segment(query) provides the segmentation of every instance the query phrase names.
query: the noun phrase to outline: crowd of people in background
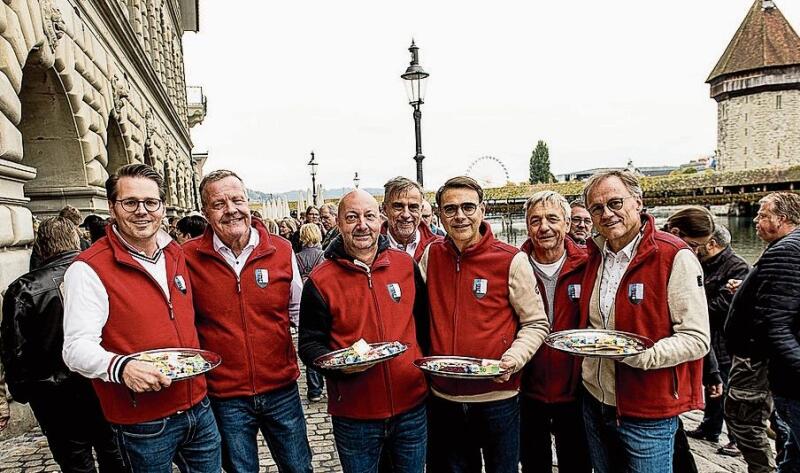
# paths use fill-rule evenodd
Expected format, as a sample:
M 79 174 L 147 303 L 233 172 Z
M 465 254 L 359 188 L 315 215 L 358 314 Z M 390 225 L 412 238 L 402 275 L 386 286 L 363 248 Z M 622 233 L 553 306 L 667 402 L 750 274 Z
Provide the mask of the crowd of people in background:
M 730 232 L 705 207 L 689 206 L 674 212 L 660 228 L 645 208 L 639 179 L 628 171 L 607 171 L 592 176 L 575 202 L 553 191 L 536 192 L 524 205 L 527 238 L 519 249 L 497 239 L 487 221 L 482 187 L 468 176 L 450 178 L 429 202 L 420 184 L 401 176 L 386 182 L 382 203 L 361 189 L 276 221 L 250 210 L 244 181 L 232 170 L 213 171 L 200 183 L 201 213 L 166 218 L 163 177 L 147 165 L 122 166 L 106 183 L 110 217 L 87 215 L 68 205 L 55 216 L 37 221 L 29 271 L 5 289 L 0 335 L 0 431 L 10 418 L 2 374 L 15 401 L 29 403 L 57 463 L 67 472 L 102 471 L 203 471 L 259 471 L 257 435 L 261 433 L 280 472 L 312 472 L 312 460 L 297 380 L 304 362 L 309 402 L 327 401 L 339 458 L 344 472 L 517 472 L 551 471 L 553 437 L 560 472 L 697 472 L 687 437 L 717 443 L 726 424 L 730 442 L 719 447 L 720 455 L 743 455 L 750 472 L 800 472 L 800 195 L 784 191 L 770 194 L 760 200 L 755 230 L 768 247 L 752 267 L 732 249 Z M 651 338 L 655 345 L 639 354 L 616 359 L 572 356 L 543 344 L 548 333 L 581 328 L 619 330 Z M 177 382 L 130 354 L 159 347 L 203 348 L 220 354 L 224 363 L 204 376 Z M 425 376 L 411 361 L 427 355 L 455 355 L 499 360 L 503 374 L 488 382 Z M 404 341 L 409 349 L 391 361 L 342 370 L 315 368 L 313 360 L 359 341 Z M 679 416 L 695 408 L 705 410 L 701 425 L 687 432 Z M 769 431 L 775 433 L 777 453 L 769 447 Z

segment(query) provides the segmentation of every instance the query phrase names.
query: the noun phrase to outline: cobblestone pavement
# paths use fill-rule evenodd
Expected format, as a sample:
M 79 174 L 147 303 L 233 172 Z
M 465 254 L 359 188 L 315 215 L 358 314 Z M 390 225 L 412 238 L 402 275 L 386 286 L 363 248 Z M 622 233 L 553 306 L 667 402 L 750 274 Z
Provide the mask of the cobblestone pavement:
M 325 473 L 341 471 L 335 447 L 330 419 L 326 412 L 326 397 L 319 402 L 309 403 L 305 395 L 306 384 L 303 366 L 299 383 L 302 402 L 307 424 L 309 442 L 313 453 L 312 464 L 315 472 Z M 39 430 L 35 430 L 0 443 L 0 472 L 8 473 L 27 472 L 52 472 L 59 471 L 49 452 L 46 440 Z M 689 439 L 700 473 L 746 473 L 747 469 L 742 459 L 721 456 L 716 453 L 717 445 L 709 442 Z M 271 458 L 263 438 L 259 434 L 259 455 L 262 472 L 277 472 L 277 468 Z M 683 416 L 686 429 L 689 430 L 697 426 L 702 417 L 702 412 L 696 411 Z M 723 434 L 722 439 L 727 442 L 727 437 Z

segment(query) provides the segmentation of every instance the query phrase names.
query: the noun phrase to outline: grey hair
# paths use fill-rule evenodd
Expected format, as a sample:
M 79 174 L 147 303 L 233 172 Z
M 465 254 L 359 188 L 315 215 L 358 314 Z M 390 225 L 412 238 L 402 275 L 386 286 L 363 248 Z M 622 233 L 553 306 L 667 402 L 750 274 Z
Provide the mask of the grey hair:
M 399 194 L 403 192 L 408 192 L 412 189 L 416 189 L 419 193 L 422 199 L 424 199 L 424 192 L 419 183 L 410 179 L 400 176 L 388 180 L 384 185 L 384 203 L 386 203 L 392 195 Z
M 556 205 L 560 207 L 564 216 L 567 221 L 571 218 L 571 207 L 565 197 L 558 193 L 553 191 L 545 190 L 546 191 L 541 191 L 534 194 L 526 201 L 524 208 L 526 215 L 529 210 L 540 203 L 548 203 Z
M 205 206 L 207 202 L 206 201 L 205 188 L 210 184 L 228 177 L 234 177 L 242 183 L 242 187 L 245 187 L 242 179 L 234 172 L 229 170 L 221 169 L 212 172 L 203 177 L 203 178 L 199 185 L 199 192 L 201 200 L 201 204 Z
M 774 192 L 762 198 L 759 202 L 759 204 L 770 202 L 773 204 L 773 211 L 776 215 L 785 217 L 790 222 L 796 225 L 800 225 L 800 195 L 792 192 Z
M 725 226 L 720 224 L 715 226 L 714 232 L 712 233 L 711 237 L 719 246 L 723 247 L 727 247 L 731 242 L 731 235 L 729 230 Z
M 611 170 L 597 173 L 591 176 L 585 184 L 582 194 L 582 199 L 585 204 L 588 204 L 588 197 L 594 187 L 595 187 L 604 180 L 611 177 L 616 177 L 621 180 L 630 194 L 638 199 L 642 199 L 643 193 L 640 183 L 636 175 L 629 171 L 625 170 Z
M 35 244 L 42 259 L 45 260 L 64 252 L 80 250 L 80 238 L 76 227 L 67 217 L 51 217 L 43 220 L 38 229 L 36 242 Z
M 330 213 L 335 216 L 338 214 L 338 205 L 333 203 L 327 202 L 322 204 L 319 208 L 320 212 L 324 209 L 327 209 L 329 213 Z

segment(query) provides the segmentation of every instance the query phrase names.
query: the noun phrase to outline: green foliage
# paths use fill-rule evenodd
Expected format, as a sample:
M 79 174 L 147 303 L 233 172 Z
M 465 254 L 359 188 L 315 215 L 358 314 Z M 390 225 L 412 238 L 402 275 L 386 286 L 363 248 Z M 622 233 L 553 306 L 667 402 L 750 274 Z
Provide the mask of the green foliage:
M 667 195 L 689 195 L 702 189 L 713 189 L 719 187 L 744 186 L 775 183 L 800 181 L 800 166 L 779 169 L 765 168 L 723 172 L 706 171 L 689 174 L 681 174 L 653 177 L 641 177 L 640 182 L 646 197 L 661 197 Z M 501 199 L 526 198 L 536 192 L 544 190 L 550 190 L 558 192 L 569 199 L 580 195 L 585 183 L 581 181 L 568 181 L 570 182 L 547 183 L 528 185 L 523 184 L 513 185 L 497 188 L 485 189 L 485 199 Z
M 550 171 L 550 167 L 549 152 L 547 144 L 542 140 L 539 140 L 531 156 L 529 166 L 530 175 L 529 182 L 532 184 L 545 183 L 552 182 L 553 176 Z

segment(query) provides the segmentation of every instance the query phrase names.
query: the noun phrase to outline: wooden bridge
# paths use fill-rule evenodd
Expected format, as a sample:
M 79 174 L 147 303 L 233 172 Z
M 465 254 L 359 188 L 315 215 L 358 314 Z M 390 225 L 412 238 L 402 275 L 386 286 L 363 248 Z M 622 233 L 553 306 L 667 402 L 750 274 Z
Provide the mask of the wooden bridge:
M 725 172 L 706 171 L 692 174 L 640 178 L 644 194 L 644 202 L 646 207 L 688 205 L 717 205 L 730 204 L 729 213 L 735 215 L 753 215 L 758 201 L 767 194 L 777 191 L 789 191 L 800 192 L 800 165 L 788 168 L 778 169 L 765 168 L 741 171 Z M 487 215 L 522 215 L 525 201 L 537 191 L 550 190 L 558 192 L 571 201 L 581 196 L 584 182 L 571 181 L 561 183 L 526 185 L 512 185 L 499 188 L 486 189 L 484 199 L 487 204 Z

